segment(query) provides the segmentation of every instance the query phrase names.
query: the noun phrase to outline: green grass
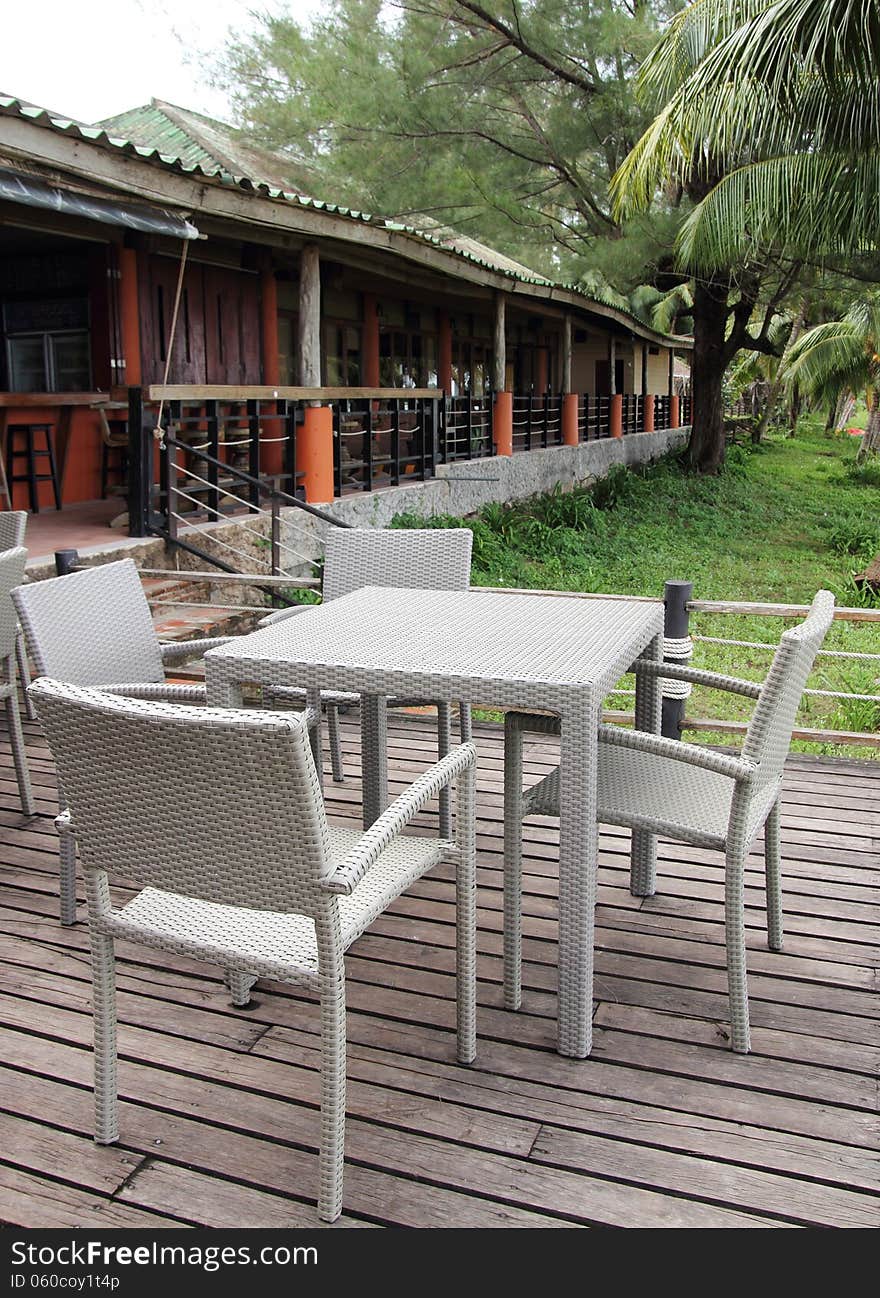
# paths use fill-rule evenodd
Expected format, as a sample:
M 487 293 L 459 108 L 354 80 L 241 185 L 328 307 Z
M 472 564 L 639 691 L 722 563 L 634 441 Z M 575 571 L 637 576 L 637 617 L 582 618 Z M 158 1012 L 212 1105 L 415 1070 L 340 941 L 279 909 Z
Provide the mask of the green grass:
M 796 438 L 775 438 L 755 448 L 731 447 L 725 472 L 713 479 L 688 476 L 672 458 L 638 471 L 620 469 L 591 486 L 559 491 L 508 506 L 488 505 L 472 519 L 398 517 L 396 526 L 470 526 L 474 533 L 473 584 L 660 596 L 665 579 L 692 580 L 695 598 L 807 603 L 820 586 L 833 591 L 840 605 L 879 605 L 880 601 L 857 590 L 852 578 L 880 549 L 880 471 L 856 469 L 856 438 L 826 436 L 816 418 L 802 419 Z M 880 703 L 806 698 L 799 717 L 804 726 L 880 732 Z M 820 659 L 810 687 L 880 695 L 880 662 Z M 787 623 L 775 618 L 701 614 L 692 616 L 692 633 L 750 641 L 773 642 Z M 771 655 L 760 650 L 698 644 L 694 664 L 758 680 L 766 673 Z M 880 624 L 834 623 L 825 647 L 880 654 Z M 749 701 L 696 690 L 688 705 L 688 715 L 726 719 L 746 719 Z M 880 750 L 797 744 L 802 749 L 879 758 Z M 627 709 L 631 701 L 616 697 L 608 705 Z

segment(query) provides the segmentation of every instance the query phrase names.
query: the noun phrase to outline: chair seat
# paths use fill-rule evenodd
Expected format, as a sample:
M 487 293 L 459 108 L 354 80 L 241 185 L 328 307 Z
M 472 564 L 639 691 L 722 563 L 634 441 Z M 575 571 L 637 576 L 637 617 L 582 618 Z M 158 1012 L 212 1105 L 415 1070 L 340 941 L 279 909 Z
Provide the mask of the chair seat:
M 598 777 L 598 818 L 601 822 L 629 827 L 652 829 L 674 838 L 716 848 L 725 846 L 734 787 L 733 778 L 664 757 L 600 743 Z M 524 794 L 525 815 L 545 814 L 559 816 L 559 773 L 558 768 Z M 749 839 L 756 833 L 776 799 L 778 788 L 772 787 L 763 798 L 753 800 L 748 831 Z
M 115 910 L 99 923 L 99 928 L 117 938 L 129 937 L 165 950 L 282 981 L 311 981 L 318 973 L 318 953 L 314 923 L 309 917 L 233 907 L 146 888 L 120 910 Z M 451 851 L 453 844 L 438 837 L 400 837 L 386 849 L 350 895 L 338 896 L 343 948 L 347 948 L 396 897 Z M 330 855 L 337 867 L 363 837 L 361 831 L 330 827 Z

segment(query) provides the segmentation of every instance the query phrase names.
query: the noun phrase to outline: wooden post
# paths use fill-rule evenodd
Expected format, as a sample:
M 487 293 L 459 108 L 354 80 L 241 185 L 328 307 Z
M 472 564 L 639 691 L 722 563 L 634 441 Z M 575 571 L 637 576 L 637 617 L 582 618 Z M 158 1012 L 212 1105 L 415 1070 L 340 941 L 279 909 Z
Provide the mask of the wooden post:
M 570 315 L 566 314 L 563 323 L 562 344 L 561 391 L 565 394 L 571 393 L 572 389 L 572 324 Z
M 641 386 L 642 397 L 646 397 L 648 393 L 648 344 L 643 342 L 642 349 Z
M 683 639 L 689 635 L 689 617 L 688 604 L 693 594 L 693 583 L 685 581 L 666 581 L 664 588 L 664 636 L 666 640 Z M 677 740 L 681 739 L 681 726 L 685 713 L 685 697 L 669 697 L 664 695 L 662 701 L 662 712 L 661 733 L 664 737 Z M 670 655 L 668 661 L 681 661 L 680 654 L 677 659 Z
M 614 396 L 616 392 L 616 340 L 613 334 L 609 336 L 609 359 L 610 381 L 610 395 Z
M 579 398 L 577 393 L 567 391 L 562 397 L 562 436 L 563 444 L 569 446 L 577 446 L 579 442 L 578 409 Z
M 298 334 L 298 383 L 304 387 L 319 387 L 321 383 L 321 303 L 319 251 L 317 245 L 309 244 L 302 249 L 300 262 Z
M 668 396 L 671 398 L 674 394 L 674 349 L 670 348 L 668 351 Z
M 613 393 L 610 398 L 610 436 L 613 438 L 621 438 L 623 435 L 623 398 L 622 394 Z
M 511 456 L 513 452 L 513 393 L 506 391 L 496 391 L 494 401 L 493 424 L 493 435 L 495 443 L 496 454 L 500 456 Z
M 363 367 L 362 381 L 365 387 L 380 387 L 380 358 L 379 319 L 376 298 L 374 294 L 363 293 L 363 338 L 362 345 Z
M 332 411 L 329 406 L 310 405 L 304 409 L 304 421 L 297 437 L 297 467 L 303 474 L 306 502 L 310 504 L 321 504 L 331 502 L 334 498 L 333 463 L 333 428 Z
M 451 395 L 452 381 L 452 336 L 451 323 L 448 311 L 441 308 L 438 312 L 438 385 L 447 395 Z
M 643 398 L 643 428 L 644 432 L 655 432 L 655 396 L 652 394 L 645 394 Z
M 124 381 L 127 386 L 140 386 L 142 382 L 142 372 L 137 253 L 135 249 L 122 247 L 119 251 L 119 267 L 120 275 L 119 296 L 123 355 L 125 360 Z
M 267 254 L 261 268 L 261 365 L 264 385 L 273 386 L 280 384 L 280 352 L 278 328 L 278 307 L 277 284 L 271 258 Z M 278 474 L 282 471 L 283 459 L 283 447 L 281 442 L 272 441 L 252 448 L 259 452 L 250 462 L 255 473 Z M 259 440 L 263 431 L 259 419 L 255 419 L 251 436 Z M 274 415 L 276 408 L 273 403 L 265 403 L 261 412 L 268 417 Z M 273 437 L 273 429 L 278 426 L 275 419 L 270 419 L 266 436 Z
M 503 392 L 506 388 L 506 305 L 503 293 L 497 292 L 495 298 L 494 348 L 493 361 L 493 386 L 496 392 Z

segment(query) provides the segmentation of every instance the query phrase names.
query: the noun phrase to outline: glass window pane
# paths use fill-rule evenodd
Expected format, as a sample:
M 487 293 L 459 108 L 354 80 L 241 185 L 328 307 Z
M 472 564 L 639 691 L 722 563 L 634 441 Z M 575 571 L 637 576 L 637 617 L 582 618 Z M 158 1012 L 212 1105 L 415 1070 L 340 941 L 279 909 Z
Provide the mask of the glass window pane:
M 80 332 L 71 334 L 50 336 L 52 355 L 53 382 L 51 387 L 56 391 L 87 391 L 91 386 L 89 340 L 87 332 Z
M 49 381 L 46 372 L 44 354 L 44 339 L 42 335 L 35 337 L 22 337 L 8 340 L 8 353 L 10 390 L 22 392 L 47 391 L 49 387 Z

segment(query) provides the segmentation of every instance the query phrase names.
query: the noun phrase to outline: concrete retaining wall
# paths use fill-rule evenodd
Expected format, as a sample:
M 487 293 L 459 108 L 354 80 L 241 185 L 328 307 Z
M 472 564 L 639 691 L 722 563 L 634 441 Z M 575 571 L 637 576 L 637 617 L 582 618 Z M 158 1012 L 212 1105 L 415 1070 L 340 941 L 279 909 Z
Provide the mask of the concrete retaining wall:
M 555 447 L 482 460 L 462 461 L 438 467 L 436 478 L 426 483 L 414 483 L 358 495 L 350 495 L 324 508 L 352 526 L 386 527 L 395 515 L 410 512 L 427 517 L 444 514 L 460 516 L 472 515 L 489 502 L 507 502 L 550 491 L 559 483 L 568 487 L 602 477 L 616 464 L 635 465 L 648 463 L 685 444 L 691 429 L 686 428 L 597 440 L 574 447 Z M 300 526 L 311 521 L 301 511 L 291 510 Z

